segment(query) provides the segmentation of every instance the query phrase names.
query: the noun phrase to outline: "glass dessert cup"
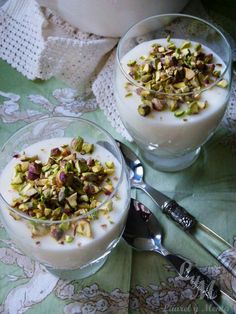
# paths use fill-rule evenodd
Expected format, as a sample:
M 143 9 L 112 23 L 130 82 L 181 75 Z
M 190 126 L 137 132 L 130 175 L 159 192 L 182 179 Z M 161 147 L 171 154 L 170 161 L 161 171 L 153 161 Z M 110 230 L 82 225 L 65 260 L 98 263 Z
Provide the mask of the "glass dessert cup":
M 118 111 L 125 126 L 141 150 L 142 156 L 156 169 L 163 171 L 177 171 L 188 167 L 196 160 L 200 153 L 201 147 L 214 133 L 219 125 L 224 115 L 230 94 L 231 78 L 231 49 L 227 40 L 220 30 L 211 24 L 201 19 L 191 16 L 179 14 L 165 14 L 151 17 L 141 21 L 133 26 L 121 39 L 117 48 L 115 78 L 114 85 Z
M 11 136 L 1 149 L 0 165 L 1 169 L 0 210 L 0 216 L 6 230 L 11 238 L 20 249 L 27 255 L 46 266 L 50 272 L 63 279 L 80 279 L 92 275 L 102 267 L 106 260 L 108 255 L 117 244 L 122 234 L 126 220 L 130 197 L 130 190 L 128 176 L 123 157 L 116 143 L 110 134 L 92 122 L 82 119 L 67 117 L 54 117 L 40 120 L 32 123 L 24 127 Z M 107 173 L 112 172 L 106 182 L 112 182 L 112 190 L 105 190 L 99 197 L 99 201 L 93 206 L 87 210 L 81 209 L 71 216 L 68 212 L 75 205 L 66 200 L 69 205 L 66 212 L 64 206 L 61 210 L 60 216 L 47 216 L 46 207 L 38 216 L 34 216 L 34 206 L 29 212 L 24 212 L 13 206 L 12 201 L 14 193 L 11 189 L 12 177 L 15 167 L 22 159 L 22 151 L 28 156 L 41 155 L 50 156 L 51 149 L 69 143 L 71 139 L 78 136 L 82 137 L 85 141 L 94 145 L 94 152 L 79 156 L 86 160 L 86 165 L 90 164 L 91 160 L 100 160 Z M 84 186 L 81 195 L 77 192 L 77 208 L 86 207 L 84 202 L 80 207 L 79 198 L 87 202 L 86 197 L 84 190 Z M 101 145 L 106 141 L 112 150 L 112 154 Z M 66 188 L 70 190 L 75 186 L 66 184 Z M 28 166 L 27 176 L 32 169 Z M 91 200 L 96 198 L 93 193 Z M 60 190 L 65 187 L 60 184 Z M 82 175 L 87 174 L 83 171 Z

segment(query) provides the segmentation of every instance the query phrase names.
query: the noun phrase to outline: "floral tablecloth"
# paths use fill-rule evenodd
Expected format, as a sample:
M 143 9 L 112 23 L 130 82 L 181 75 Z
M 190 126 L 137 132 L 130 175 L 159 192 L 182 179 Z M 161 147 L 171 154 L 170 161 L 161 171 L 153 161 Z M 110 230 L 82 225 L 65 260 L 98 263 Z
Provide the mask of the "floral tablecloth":
M 63 281 L 48 273 L 43 266 L 27 257 L 18 250 L 6 234 L 4 227 L 0 223 L 0 312 L 5 314 L 28 313 L 145 313 L 217 313 L 217 310 L 204 300 L 199 300 L 195 290 L 185 281 L 179 279 L 174 270 L 163 257 L 154 254 L 134 251 L 129 247 L 122 240 L 109 257 L 107 262 L 99 272 L 89 278 L 78 281 Z M 158 189 L 175 198 L 178 202 L 189 210 L 199 221 L 203 222 L 236 247 L 236 169 L 235 165 L 236 155 L 236 133 L 221 128 L 204 147 L 198 160 L 192 167 L 177 173 L 162 173 L 145 166 L 145 176 L 147 181 Z M 77 99 L 75 91 L 58 80 L 52 79 L 48 81 L 29 81 L 0 59 L 0 144 L 2 145 L 8 137 L 25 124 L 43 117 L 54 115 L 63 115 L 80 116 L 84 110 L 83 117 L 93 121 L 102 126 L 118 139 L 125 142 L 107 121 L 102 111 L 96 108 L 96 103 L 92 100 L 88 102 L 86 107 L 81 108 L 80 103 Z M 137 197 L 150 207 L 156 214 L 165 232 L 164 243 L 168 249 L 191 259 L 200 267 L 202 271 L 218 282 L 223 290 L 235 297 L 236 293 L 236 280 L 212 257 L 191 238 L 181 231 L 171 222 L 161 215 L 160 211 L 141 192 L 137 192 Z M 209 5 L 210 12 L 220 23 L 223 16 L 228 19 L 227 25 L 236 25 L 231 16 L 220 12 Z M 230 314 L 236 312 L 236 307 L 230 302 L 223 300 L 222 306 L 225 312 Z M 138 152 L 138 148 L 134 144 L 126 143 Z M 228 26 L 228 31 L 232 31 L 231 35 L 236 37 L 232 28 Z

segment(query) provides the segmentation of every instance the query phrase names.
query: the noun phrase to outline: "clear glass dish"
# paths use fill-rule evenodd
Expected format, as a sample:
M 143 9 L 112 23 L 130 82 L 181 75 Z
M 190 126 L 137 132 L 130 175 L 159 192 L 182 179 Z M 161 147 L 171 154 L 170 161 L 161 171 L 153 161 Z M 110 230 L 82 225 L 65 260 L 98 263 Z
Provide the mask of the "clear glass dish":
M 80 279 L 91 275 L 101 268 L 105 262 L 108 255 L 118 242 L 124 229 L 130 198 L 130 190 L 127 172 L 122 154 L 111 135 L 94 123 L 83 119 L 67 117 L 54 117 L 40 120 L 32 123 L 22 128 L 9 138 L 2 148 L 0 158 L 1 175 L 0 202 L 0 217 L 9 235 L 19 248 L 27 255 L 45 265 L 48 270 L 60 278 L 69 279 Z M 113 190 L 101 196 L 100 202 L 86 211 L 81 210 L 75 214 L 69 214 L 62 219 L 52 218 L 32 216 L 12 207 L 10 200 L 13 198 L 11 188 L 13 165 L 19 163 L 19 153 L 28 152 L 29 147 L 34 147 L 35 153 L 31 150 L 30 156 L 40 153 L 45 154 L 53 148 L 59 147 L 58 143 L 65 143 L 78 136 L 83 137 L 86 142 L 93 143 L 95 148 L 93 155 L 89 154 L 78 156 L 87 160 L 91 159 L 100 160 L 103 164 L 109 159 L 114 161 L 116 173 L 112 176 Z M 89 222 L 91 236 L 78 234 L 78 228 L 81 222 Z M 49 233 L 54 229 L 64 232 L 59 241 L 55 240 Z M 101 144 L 107 142 L 112 151 L 107 151 Z M 112 209 L 109 213 L 107 205 L 112 203 Z M 77 203 L 80 196 L 78 191 L 77 196 Z M 70 235 L 74 237 L 72 243 Z M 33 206 L 30 213 L 35 210 Z M 67 185 L 69 189 L 73 185 Z M 62 206 L 61 211 L 65 211 Z
M 134 25 L 121 39 L 117 49 L 115 79 L 115 94 L 118 110 L 125 126 L 141 150 L 142 155 L 154 168 L 165 171 L 178 171 L 191 165 L 199 155 L 201 146 L 212 136 L 219 125 L 225 112 L 230 93 L 232 72 L 231 48 L 224 34 L 212 24 L 196 17 L 180 14 L 168 14 L 150 17 Z M 193 81 L 202 74 L 202 64 L 204 71 L 203 82 L 199 84 Z M 138 111 L 140 104 L 142 110 L 144 105 L 150 113 L 142 112 L 142 116 Z M 227 81 L 227 86 L 223 88 L 216 85 L 223 80 Z M 164 53 L 159 51 L 159 47 L 153 48 L 157 43 L 165 48 Z M 193 66 L 200 74 L 194 73 L 195 77 L 191 77 Z M 195 99 L 197 103 L 197 115 L 194 108 Z M 150 53 L 151 49 L 156 49 L 152 56 Z M 172 65 L 174 75 L 170 74 L 171 69 Z M 206 58 L 212 54 L 211 60 Z M 169 48 L 172 43 L 175 47 Z M 167 61 L 173 63 L 168 65 Z M 164 83 L 165 79 L 169 83 Z M 203 53 L 204 57 L 199 53 Z

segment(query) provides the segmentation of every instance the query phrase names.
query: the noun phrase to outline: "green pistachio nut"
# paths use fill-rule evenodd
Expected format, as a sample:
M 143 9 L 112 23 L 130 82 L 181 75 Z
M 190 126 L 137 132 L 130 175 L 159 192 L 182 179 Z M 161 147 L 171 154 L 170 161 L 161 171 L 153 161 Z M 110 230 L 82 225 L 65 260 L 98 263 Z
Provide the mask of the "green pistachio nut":
M 185 111 L 183 110 L 179 110 L 175 111 L 174 115 L 177 117 L 182 117 L 185 113 Z
M 80 137 L 75 138 L 72 140 L 71 144 L 72 150 L 73 148 L 76 152 L 80 152 L 82 148 L 84 141 L 84 139 L 83 138 L 79 136 Z
M 65 242 L 68 243 L 72 243 L 74 241 L 74 237 L 70 235 L 66 235 L 65 238 Z
M 138 110 L 139 114 L 142 116 L 148 116 L 146 115 L 150 114 L 151 110 L 151 107 L 148 105 L 139 105 Z
M 190 48 L 191 46 L 191 42 L 190 41 L 186 41 L 182 43 L 184 44 L 181 45 L 181 49 Z
M 77 192 L 74 193 L 68 197 L 66 199 L 69 204 L 72 208 L 76 208 L 77 206 Z
M 220 81 L 217 83 L 217 85 L 218 87 L 225 88 L 228 86 L 228 81 L 224 79 Z
M 82 145 L 82 151 L 86 153 L 87 154 L 92 153 L 94 149 L 94 145 L 93 144 L 85 143 Z

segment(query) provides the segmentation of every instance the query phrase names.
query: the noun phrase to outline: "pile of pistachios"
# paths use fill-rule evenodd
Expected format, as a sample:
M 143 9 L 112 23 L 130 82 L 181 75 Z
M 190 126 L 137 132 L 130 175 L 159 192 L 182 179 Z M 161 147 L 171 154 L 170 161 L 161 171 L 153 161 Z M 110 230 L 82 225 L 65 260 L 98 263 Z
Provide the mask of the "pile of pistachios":
M 154 43 L 148 56 L 142 56 L 136 60 L 130 60 L 128 64 L 129 70 L 129 75 L 142 86 L 134 91 L 141 97 L 141 103 L 138 108 L 139 115 L 146 116 L 154 110 L 159 111 L 169 110 L 173 112 L 176 117 L 181 117 L 187 115 L 197 114 L 208 106 L 207 101 L 201 101 L 201 90 L 218 80 L 221 75 L 221 71 L 216 70 L 216 64 L 214 64 L 213 55 L 204 53 L 201 44 L 197 44 L 193 47 L 191 41 L 184 41 L 180 47 L 177 47 L 168 36 L 166 48 L 158 43 Z M 133 93 L 133 87 L 131 83 L 127 83 L 126 88 L 127 92 L 126 97 L 131 97 Z M 227 88 L 228 82 L 224 79 L 217 83 L 218 87 Z M 217 64 L 218 68 L 223 66 L 221 64 Z
M 112 208 L 112 201 L 107 202 L 100 210 L 88 216 L 86 219 L 80 220 L 76 223 L 62 222 L 71 218 L 79 216 L 87 213 L 101 204 L 97 198 L 102 195 L 110 195 L 114 190 L 111 178 L 115 171 L 115 166 L 112 161 L 108 161 L 103 164 L 99 160 L 88 157 L 86 160 L 83 155 L 92 153 L 95 145 L 84 142 L 83 138 L 77 137 L 72 140 L 71 144 L 53 148 L 46 163 L 41 162 L 37 155 L 29 157 L 24 154 L 17 156 L 20 160 L 15 167 L 11 185 L 14 190 L 18 192 L 19 197 L 13 200 L 12 207 L 32 217 L 41 220 L 48 220 L 55 221 L 61 220 L 61 224 L 52 224 L 49 229 L 45 225 L 34 223 L 31 224 L 32 230 L 32 236 L 39 236 L 49 233 L 58 241 L 63 239 L 67 242 L 72 242 L 76 233 L 90 237 L 92 236 L 90 225 L 91 219 L 98 219 L 100 214 L 108 215 Z M 18 215 L 14 215 L 16 219 Z

